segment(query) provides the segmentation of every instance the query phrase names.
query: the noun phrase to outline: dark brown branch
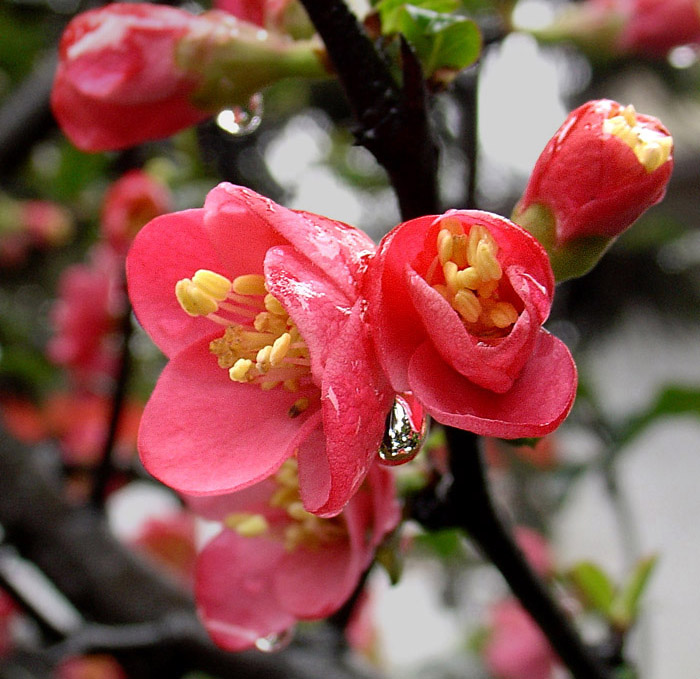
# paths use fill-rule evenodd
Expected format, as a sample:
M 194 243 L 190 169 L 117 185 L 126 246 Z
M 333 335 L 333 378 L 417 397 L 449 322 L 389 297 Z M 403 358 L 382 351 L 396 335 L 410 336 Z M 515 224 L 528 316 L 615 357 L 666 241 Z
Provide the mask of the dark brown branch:
M 437 148 L 432 135 L 428 115 L 426 94 L 420 65 L 407 44 L 402 44 L 403 76 L 403 87 L 398 87 L 385 60 L 369 39 L 361 26 L 342 0 L 301 0 L 318 32 L 325 42 L 327 51 L 347 96 L 358 124 L 356 135 L 358 142 L 367 148 L 385 169 L 396 192 L 403 218 L 407 219 L 438 212 L 437 185 Z

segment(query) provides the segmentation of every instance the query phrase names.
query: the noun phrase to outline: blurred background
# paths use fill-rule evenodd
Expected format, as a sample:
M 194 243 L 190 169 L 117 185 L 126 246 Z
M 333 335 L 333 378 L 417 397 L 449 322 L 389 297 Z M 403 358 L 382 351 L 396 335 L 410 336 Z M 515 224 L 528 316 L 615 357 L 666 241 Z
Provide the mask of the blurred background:
M 642 557 L 658 556 L 630 643 L 642 679 L 700 676 L 696 633 L 700 596 L 695 580 L 700 562 L 700 341 L 700 62 L 693 46 L 678 46 L 664 59 L 622 58 L 599 61 L 571 44 L 540 45 L 529 30 L 547 24 L 566 2 L 523 0 L 513 10 L 516 30 L 500 33 L 484 47 L 478 73 L 478 125 L 477 204 L 508 217 L 541 150 L 572 108 L 591 98 L 610 98 L 662 119 L 675 139 L 675 170 L 665 199 L 622 236 L 588 276 L 560 285 L 548 329 L 568 343 L 580 368 L 581 392 L 568 422 L 534 449 L 487 442 L 492 480 L 513 521 L 546 536 L 557 571 L 565 575 L 583 561 L 596 563 L 613 582 L 622 583 Z M 353 142 L 351 113 L 337 82 L 283 82 L 267 90 L 246 110 L 230 110 L 173 138 L 122 152 L 87 154 L 76 150 L 57 128 L 47 106 L 58 40 L 69 18 L 87 7 L 77 0 L 0 0 L 0 411 L 3 445 L 37 453 L 71 504 L 90 504 L 97 484 L 105 494 L 110 525 L 120 538 L 187 589 L 198 528 L 182 516 L 178 500 L 144 473 L 134 449 L 139 416 L 165 360 L 128 313 L 119 257 L 105 254 L 104 244 L 119 239 L 105 229 L 109 186 L 127 172 L 138 168 L 160 187 L 142 210 L 169 211 L 201 206 L 207 192 L 221 179 L 248 186 L 287 206 L 323 214 L 359 227 L 377 240 L 401 219 L 392 189 L 370 153 Z M 370 580 L 372 613 L 357 651 L 362 660 L 395 677 L 490 677 L 482 654 L 492 606 L 507 595 L 504 582 L 461 537 L 451 534 L 429 535 L 409 524 L 402 536 L 403 572 L 393 588 L 385 571 L 375 571 Z M 440 141 L 440 198 L 444 209 L 466 205 L 470 167 L 464 139 L 471 121 L 469 93 L 477 74 L 472 66 L 432 100 L 433 123 Z M 47 648 L 42 620 L 11 599 L 15 544 L 1 543 L 0 580 L 8 593 L 5 609 L 0 593 L 0 676 L 20 677 L 16 656 Z M 468 5 L 487 35 L 494 27 L 494 4 L 485 0 Z M 120 676 L 107 660 L 93 660 L 91 677 Z M 398 471 L 406 489 L 420 476 L 420 458 L 413 469 Z M 106 445 L 114 446 L 113 466 L 106 477 L 100 463 Z M 584 631 L 595 639 L 600 622 L 592 615 Z M 21 487 L 5 504 L 26 502 Z M 58 606 L 49 592 L 39 606 Z

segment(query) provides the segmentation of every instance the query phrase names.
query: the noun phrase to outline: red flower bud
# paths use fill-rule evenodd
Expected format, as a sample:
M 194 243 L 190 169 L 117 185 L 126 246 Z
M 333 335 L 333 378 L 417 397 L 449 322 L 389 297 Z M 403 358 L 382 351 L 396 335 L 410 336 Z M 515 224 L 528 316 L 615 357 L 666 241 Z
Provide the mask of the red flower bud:
M 611 100 L 595 100 L 587 103 L 572 112 L 547 145 L 537 161 L 524 194 L 513 213 L 513 220 L 535 235 L 548 250 L 557 280 L 583 274 L 592 267 L 614 238 L 626 229 L 645 211 L 663 198 L 673 165 L 673 140 L 666 128 L 656 118 L 636 113 L 632 106 L 625 107 Z

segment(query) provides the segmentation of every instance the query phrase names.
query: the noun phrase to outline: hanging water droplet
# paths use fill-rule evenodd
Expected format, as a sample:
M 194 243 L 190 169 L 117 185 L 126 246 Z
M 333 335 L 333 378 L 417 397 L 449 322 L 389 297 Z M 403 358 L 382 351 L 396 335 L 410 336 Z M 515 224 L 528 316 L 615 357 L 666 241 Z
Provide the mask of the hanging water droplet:
M 272 653 L 280 651 L 287 647 L 291 642 L 294 636 L 294 629 L 293 627 L 279 633 L 271 634 L 265 637 L 258 638 L 255 643 L 255 647 L 260 651 L 266 653 Z
M 380 461 L 384 464 L 393 466 L 405 463 L 413 459 L 419 452 L 427 430 L 427 425 L 422 407 L 410 393 L 395 397 L 394 404 L 387 417 L 386 427 L 383 440 L 378 452 Z
M 251 97 L 246 106 L 238 106 L 221 111 L 216 118 L 216 124 L 225 131 L 234 136 L 241 136 L 249 134 L 255 131 L 259 126 L 262 121 L 263 109 L 263 99 L 261 93 L 257 93 Z

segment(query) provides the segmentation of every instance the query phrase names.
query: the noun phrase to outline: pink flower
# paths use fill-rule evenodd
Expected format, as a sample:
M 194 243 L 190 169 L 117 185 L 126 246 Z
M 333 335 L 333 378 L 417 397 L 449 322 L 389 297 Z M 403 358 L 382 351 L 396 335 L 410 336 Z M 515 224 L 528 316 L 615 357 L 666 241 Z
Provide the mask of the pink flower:
M 0 660 L 11 652 L 13 645 L 12 631 L 11 629 L 14 618 L 18 615 L 18 610 L 12 599 L 2 590 L 0 590 Z
M 242 20 L 270 30 L 289 34 L 296 38 L 309 37 L 314 33 L 314 29 L 301 3 L 296 0 L 216 0 L 215 5 L 218 9 L 225 11 Z
M 514 536 L 519 547 L 523 553 L 527 561 L 536 573 L 542 577 L 546 577 L 552 574 L 554 570 L 554 560 L 549 545 L 544 537 L 533 529 L 523 526 L 517 526 L 514 531 Z
M 261 32 L 258 27 L 216 10 L 196 16 L 169 6 L 144 3 L 115 3 L 77 15 L 68 25 L 60 42 L 59 62 L 51 98 L 54 115 L 65 133 L 77 147 L 87 151 L 120 149 L 151 139 L 163 138 L 201 121 L 227 107 L 246 105 L 252 96 L 270 84 L 287 77 L 322 77 L 328 73 L 318 56 L 318 43 L 294 41 L 283 35 Z
M 137 232 L 150 220 L 169 211 L 172 207 L 172 197 L 166 185 L 156 180 L 142 170 L 132 170 L 125 174 L 111 185 L 104 198 L 101 219 L 101 227 L 103 235 L 115 251 L 125 253 Z
M 565 345 L 542 328 L 554 295 L 554 281 L 546 252 L 534 238 L 507 219 L 482 211 L 450 211 L 443 215 L 417 218 L 399 225 L 383 239 L 367 273 L 368 316 L 371 321 L 379 358 L 395 391 L 411 391 L 437 421 L 482 435 L 506 438 L 541 436 L 555 429 L 570 410 L 576 391 L 576 368 Z
M 542 633 L 532 619 L 515 599 L 507 599 L 496 604 L 490 611 L 490 633 L 484 649 L 484 661 L 489 671 L 499 679 L 551 679 L 556 660 L 556 656 Z
M 152 474 L 174 489 L 189 495 L 221 494 L 245 488 L 275 473 L 286 459 L 298 454 L 303 504 L 310 511 L 323 516 L 337 514 L 363 481 L 380 444 L 393 396 L 373 355 L 358 286 L 365 264 L 375 245 L 361 232 L 321 216 L 289 210 L 245 188 L 222 184 L 208 194 L 204 208 L 166 215 L 151 222 L 136 236 L 127 261 L 129 291 L 138 319 L 169 360 L 145 409 L 138 441 L 142 460 Z
M 674 46 L 700 44 L 700 7 L 696 0 L 589 0 L 590 11 L 597 12 L 617 22 L 618 30 L 615 49 L 622 53 L 629 53 L 662 59 Z
M 62 275 L 59 285 L 59 297 L 51 312 L 54 334 L 47 346 L 47 354 L 52 361 L 69 369 L 80 383 L 90 382 L 114 376 L 115 364 L 118 348 L 114 341 L 114 332 L 125 305 L 125 298 L 122 289 L 122 276 L 123 260 L 107 248 L 99 248 L 93 251 L 90 263 L 70 266 Z
M 176 52 L 178 42 L 191 30 L 195 17 L 187 12 L 169 6 L 140 3 L 114 3 L 106 7 L 87 11 L 75 17 L 66 28 L 60 43 L 60 59 L 51 99 L 53 111 L 61 127 L 75 145 L 84 150 L 118 149 L 136 144 L 146 139 L 165 137 L 206 118 L 211 114 L 194 106 L 189 99 L 198 85 L 198 79 L 177 65 Z
M 74 221 L 69 211 L 62 206 L 50 201 L 40 200 L 28 200 L 21 204 L 23 226 L 31 236 L 36 246 L 41 247 L 65 245 L 72 236 L 74 231 Z
M 55 673 L 55 679 L 126 679 L 127 675 L 117 661 L 112 656 L 104 654 L 91 654 L 93 655 L 74 656 L 61 661 L 57 667 Z
M 299 620 L 313 620 L 326 617 L 342 606 L 355 589 L 382 539 L 399 521 L 399 508 L 395 496 L 392 475 L 376 463 L 371 469 L 365 482 L 337 517 L 322 519 L 305 511 L 300 500 L 296 460 L 290 457 L 274 476 L 246 490 L 227 496 L 192 499 L 193 508 L 208 518 L 223 521 L 224 529 L 202 551 L 197 564 L 195 596 L 199 612 L 209 633 L 217 644 L 229 650 L 240 650 L 254 646 L 257 640 L 284 633 Z

